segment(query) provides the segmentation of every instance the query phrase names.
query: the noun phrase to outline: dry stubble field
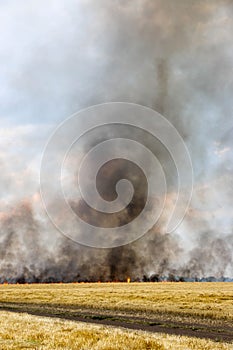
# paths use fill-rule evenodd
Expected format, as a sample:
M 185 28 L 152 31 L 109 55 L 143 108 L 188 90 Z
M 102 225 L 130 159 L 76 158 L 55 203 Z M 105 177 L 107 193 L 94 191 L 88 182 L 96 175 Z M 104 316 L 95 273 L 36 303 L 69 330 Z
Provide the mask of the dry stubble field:
M 232 349 L 233 333 L 233 283 L 94 283 L 73 284 L 42 284 L 20 285 L 0 285 L 1 326 L 0 331 L 0 349 L 7 349 L 120 349 Z M 96 325 L 90 323 L 100 323 Z

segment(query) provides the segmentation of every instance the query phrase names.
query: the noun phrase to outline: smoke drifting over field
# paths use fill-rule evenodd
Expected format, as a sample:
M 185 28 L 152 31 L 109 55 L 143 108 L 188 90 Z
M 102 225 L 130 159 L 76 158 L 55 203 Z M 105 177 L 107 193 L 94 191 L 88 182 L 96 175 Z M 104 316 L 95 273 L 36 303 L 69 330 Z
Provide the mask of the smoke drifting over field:
M 210 233 L 201 235 L 200 240 L 195 248 L 189 253 L 190 257 L 188 263 L 179 266 L 182 260 L 182 245 L 179 238 L 174 234 L 166 234 L 159 228 L 154 228 L 143 238 L 129 245 L 110 249 L 97 249 L 80 246 L 65 238 L 60 237 L 52 247 L 48 248 L 48 240 L 45 233 L 45 229 L 34 217 L 30 204 L 23 202 L 10 215 L 5 217 L 2 221 L 1 229 L 2 235 L 0 255 L 1 261 L 1 276 L 0 281 L 12 283 L 38 282 L 105 281 L 125 281 L 130 276 L 132 280 L 149 280 L 150 275 L 153 282 L 165 277 L 171 280 L 182 277 L 183 279 L 198 278 L 212 276 L 219 278 L 224 276 L 228 266 L 232 264 L 232 235 L 228 235 L 226 240 L 216 237 Z
M 232 100 L 233 78 L 232 70 L 233 50 L 233 12 L 232 1 L 164 1 L 160 0 L 122 1 L 72 1 L 67 4 L 62 0 L 58 0 L 42 8 L 39 1 L 34 1 L 33 8 L 26 0 L 24 8 L 16 2 L 1 5 L 4 18 L 0 26 L 7 34 L 5 39 L 1 39 L 1 76 L 6 89 L 0 91 L 2 121 L 0 162 L 1 166 L 0 235 L 0 282 L 92 281 L 125 280 L 129 275 L 133 280 L 154 274 L 160 276 L 172 274 L 191 278 L 207 276 L 233 276 L 233 220 L 232 207 L 233 185 L 232 180 L 233 162 L 232 153 L 233 143 Z M 143 237 L 131 244 L 113 249 L 97 249 L 81 246 L 62 236 L 49 222 L 40 203 L 38 174 L 41 154 L 49 133 L 64 117 L 86 106 L 109 101 L 127 101 L 142 104 L 160 112 L 176 127 L 187 144 L 192 158 L 195 179 L 193 199 L 186 217 L 181 226 L 173 234 L 166 234 L 163 224 L 173 203 L 176 182 L 175 167 L 165 148 L 158 142 L 137 130 L 118 128 L 117 133 L 141 141 L 156 154 L 164 168 L 169 189 L 164 217 Z M 106 227 L 133 219 L 142 210 L 147 183 L 139 176 L 134 179 L 135 198 L 120 217 L 116 216 L 97 218 L 84 202 L 74 199 L 69 202 L 73 210 L 81 212 L 83 216 Z M 114 183 L 128 172 L 131 177 L 136 170 L 121 162 L 103 170 L 102 178 L 111 180 L 106 186 L 106 181 L 98 183 L 102 194 L 108 201 L 114 198 Z M 82 150 L 105 139 L 106 133 L 90 135 L 89 143 L 82 145 Z

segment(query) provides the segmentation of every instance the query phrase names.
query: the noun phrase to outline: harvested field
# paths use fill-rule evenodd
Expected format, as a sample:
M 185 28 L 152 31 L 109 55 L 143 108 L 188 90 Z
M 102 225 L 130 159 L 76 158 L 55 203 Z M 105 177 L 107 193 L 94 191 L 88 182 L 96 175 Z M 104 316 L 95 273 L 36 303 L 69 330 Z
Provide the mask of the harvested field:
M 0 285 L 0 306 L 1 310 L 24 312 L 31 314 L 87 322 L 100 323 L 102 324 L 147 331 L 189 336 L 229 342 L 233 342 L 233 283 L 227 283 L 109 283 L 76 283 L 72 284 L 39 284 L 17 285 Z
M 230 344 L 218 343 L 209 340 L 187 337 L 173 336 L 159 333 L 155 334 L 139 331 L 132 331 L 110 327 L 106 327 L 52 318 L 47 318 L 10 312 L 1 312 L 0 325 L 0 347 L 2 350 L 19 349 L 44 349 L 51 350 L 60 349 L 101 350 L 160 350 L 171 350 L 176 349 L 185 350 L 189 349 L 224 350 L 229 350 L 233 348 Z

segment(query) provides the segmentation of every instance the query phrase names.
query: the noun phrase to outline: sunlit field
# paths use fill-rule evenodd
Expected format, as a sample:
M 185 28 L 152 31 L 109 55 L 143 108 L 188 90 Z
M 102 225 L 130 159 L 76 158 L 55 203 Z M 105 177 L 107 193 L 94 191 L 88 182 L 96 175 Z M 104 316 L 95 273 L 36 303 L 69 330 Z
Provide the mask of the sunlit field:
M 69 349 L 226 349 L 232 349 L 233 333 L 233 283 L 91 283 L 0 285 L 1 340 L 0 349 L 22 348 L 17 345 L 26 342 L 28 347 L 34 349 L 56 349 L 60 348 Z M 89 323 L 105 323 L 106 330 L 103 329 L 103 325 L 94 325 Z M 108 329 L 109 325 L 114 326 L 114 330 Z M 133 330 L 122 330 L 122 326 Z M 34 346 L 30 341 L 35 342 Z
M 156 350 L 175 349 L 185 350 L 189 349 L 224 350 L 232 349 L 231 344 L 217 343 L 209 340 L 186 337 L 173 336 L 164 334 L 152 334 L 140 331 L 129 331 L 110 327 L 106 327 L 70 321 L 66 321 L 58 319 L 34 316 L 9 312 L 1 312 L 0 325 L 0 347 L 2 350 L 9 349 L 51 349 L 100 350 L 147 350 L 152 349 Z
M 108 311 L 122 313 L 143 315 L 149 317 L 156 315 L 162 316 L 165 314 L 174 317 L 199 317 L 210 320 L 223 320 L 233 322 L 233 283 L 167 283 L 90 283 L 56 284 L 35 284 L 13 285 L 0 285 L 0 303 L 22 303 L 38 305 L 45 304 L 49 306 L 64 307 L 68 310 L 69 308 L 97 310 L 103 312 Z

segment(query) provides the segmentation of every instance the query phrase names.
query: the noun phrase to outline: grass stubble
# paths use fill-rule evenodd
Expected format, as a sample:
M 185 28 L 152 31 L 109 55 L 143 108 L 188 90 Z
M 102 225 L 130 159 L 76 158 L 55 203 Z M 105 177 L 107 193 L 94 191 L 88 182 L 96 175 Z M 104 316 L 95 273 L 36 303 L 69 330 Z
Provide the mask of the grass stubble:
M 73 316 L 77 314 L 89 315 L 93 320 L 104 315 L 121 319 L 121 317 L 139 317 L 149 323 L 156 317 L 157 320 L 168 322 L 168 326 L 175 322 L 185 322 L 191 326 L 195 324 L 204 324 L 209 327 L 228 327 L 233 325 L 233 283 L 96 283 L 77 284 L 51 284 L 5 285 L 0 286 L 0 341 L 0 349 L 91 349 L 95 350 L 100 349 L 108 350 L 113 349 L 133 349 L 137 350 L 154 349 L 233 349 L 232 344 L 182 336 L 146 332 L 78 322 L 63 319 L 35 316 L 24 313 L 2 311 L 6 308 L 17 311 L 24 311 L 38 310 L 43 313 L 48 311 L 59 316 Z
M 2 350 L 9 349 L 42 349 L 53 350 L 57 349 L 102 350 L 144 350 L 155 349 L 153 350 L 178 349 L 182 350 L 191 349 L 226 350 L 232 349 L 232 345 L 225 343 L 216 343 L 210 340 L 179 336 L 175 336 L 163 334 L 151 334 L 146 332 L 140 331 L 125 330 L 118 328 L 107 326 L 107 327 L 64 320 L 53 318 L 48 318 L 30 315 L 2 311 L 0 323 L 0 347 Z

